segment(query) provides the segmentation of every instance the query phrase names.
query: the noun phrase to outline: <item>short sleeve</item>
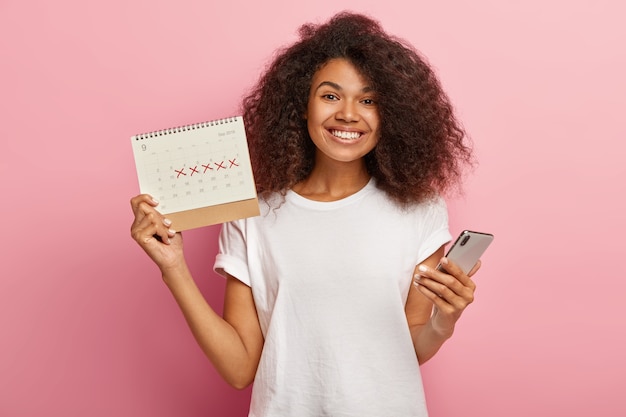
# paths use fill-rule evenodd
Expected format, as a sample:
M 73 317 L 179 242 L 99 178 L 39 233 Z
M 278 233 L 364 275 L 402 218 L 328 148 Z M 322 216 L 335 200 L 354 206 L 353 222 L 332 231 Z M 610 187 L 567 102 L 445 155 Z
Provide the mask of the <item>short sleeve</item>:
M 423 261 L 433 254 L 442 246 L 451 241 L 452 237 L 449 231 L 447 206 L 443 198 L 439 197 L 425 206 L 425 213 L 421 216 L 422 222 L 421 228 L 424 232 L 422 236 L 422 242 L 418 255 L 418 263 Z
M 246 231 L 246 225 L 245 220 L 239 220 L 231 222 L 224 223 L 220 232 L 218 244 L 218 251 L 213 268 L 215 272 L 225 277 L 230 275 L 249 286 L 251 285 L 250 276 L 248 265 Z

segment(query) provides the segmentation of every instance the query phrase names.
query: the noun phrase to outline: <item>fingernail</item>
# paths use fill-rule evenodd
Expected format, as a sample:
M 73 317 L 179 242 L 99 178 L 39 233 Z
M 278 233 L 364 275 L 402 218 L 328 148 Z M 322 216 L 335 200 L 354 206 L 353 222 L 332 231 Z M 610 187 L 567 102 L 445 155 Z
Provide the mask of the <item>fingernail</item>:
M 424 265 L 423 264 L 418 266 L 418 270 L 422 272 L 425 272 L 429 269 Z
M 440 262 L 441 264 L 446 265 L 448 264 L 448 259 L 445 257 L 443 257 Z
M 159 201 L 154 198 L 151 197 L 151 199 L 153 203 L 158 205 L 159 203 Z
M 169 227 L 172 223 L 169 219 L 165 218 L 164 220 L 163 218 L 163 222 L 165 226 Z
M 176 233 L 176 231 L 172 229 L 169 229 L 168 232 L 169 235 L 173 237 Z

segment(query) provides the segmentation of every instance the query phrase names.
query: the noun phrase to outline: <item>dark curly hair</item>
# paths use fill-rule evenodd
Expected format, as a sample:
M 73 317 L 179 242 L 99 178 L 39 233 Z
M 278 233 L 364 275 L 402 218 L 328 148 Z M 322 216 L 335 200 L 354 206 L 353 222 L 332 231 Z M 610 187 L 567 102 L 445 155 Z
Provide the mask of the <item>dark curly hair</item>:
M 463 167 L 472 163 L 472 153 L 463 128 L 454 116 L 453 107 L 430 66 L 411 45 L 398 38 L 387 34 L 376 21 L 366 16 L 342 11 L 323 24 L 305 24 L 299 28 L 300 40 L 288 47 L 280 50 L 252 90 L 243 98 L 242 105 L 259 196 L 266 196 L 274 192 L 282 193 L 310 175 L 315 159 L 315 148 L 309 136 L 304 115 L 307 108 L 310 87 L 314 73 L 331 59 L 343 58 L 351 62 L 372 85 L 377 95 L 377 103 L 380 115 L 380 138 L 378 144 L 365 158 L 368 171 L 377 181 L 378 187 L 403 206 L 424 201 L 453 188 L 460 183 Z

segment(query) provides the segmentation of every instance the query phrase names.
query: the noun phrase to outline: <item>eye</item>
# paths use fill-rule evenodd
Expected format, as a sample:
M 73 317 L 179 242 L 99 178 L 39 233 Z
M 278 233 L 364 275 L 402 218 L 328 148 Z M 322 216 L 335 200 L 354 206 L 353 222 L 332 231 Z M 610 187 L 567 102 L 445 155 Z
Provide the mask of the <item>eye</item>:
M 332 93 L 322 94 L 322 98 L 332 101 L 338 100 L 338 97 Z
M 367 98 L 360 101 L 362 102 L 362 103 L 369 106 L 374 105 L 377 103 L 371 98 Z

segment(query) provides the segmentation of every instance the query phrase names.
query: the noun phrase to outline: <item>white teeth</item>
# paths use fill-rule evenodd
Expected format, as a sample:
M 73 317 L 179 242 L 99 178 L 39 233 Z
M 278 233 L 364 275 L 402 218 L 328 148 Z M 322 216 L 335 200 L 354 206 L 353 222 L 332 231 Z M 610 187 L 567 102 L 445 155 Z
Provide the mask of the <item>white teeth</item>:
M 349 132 L 338 130 L 332 130 L 331 133 L 335 136 L 342 139 L 356 139 L 360 137 L 362 135 L 358 132 Z

